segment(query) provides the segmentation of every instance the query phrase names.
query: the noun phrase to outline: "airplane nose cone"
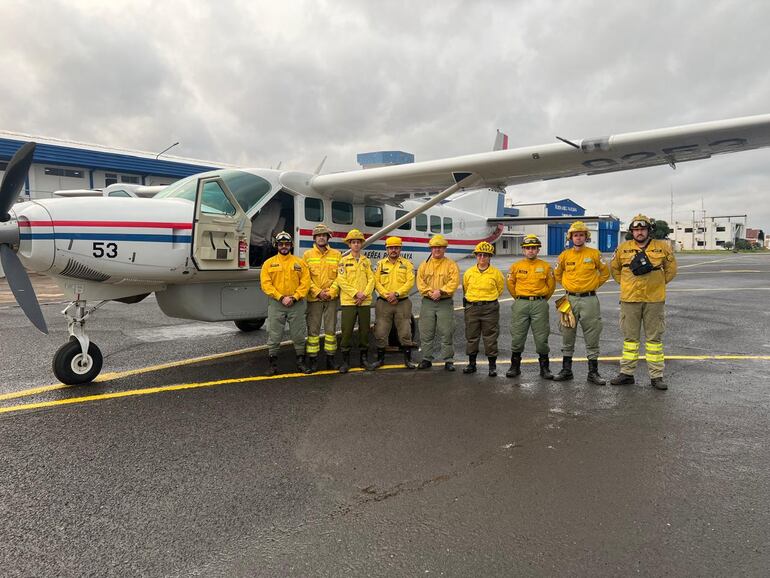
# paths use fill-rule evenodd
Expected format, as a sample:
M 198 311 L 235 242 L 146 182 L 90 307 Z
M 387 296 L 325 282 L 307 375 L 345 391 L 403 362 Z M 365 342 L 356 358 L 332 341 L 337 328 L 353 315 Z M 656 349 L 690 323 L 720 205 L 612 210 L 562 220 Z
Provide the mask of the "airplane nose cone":
M 10 212 L 11 220 L 4 222 L 0 222 L 0 244 L 6 244 L 12 247 L 17 247 L 19 242 L 19 227 L 14 212 Z

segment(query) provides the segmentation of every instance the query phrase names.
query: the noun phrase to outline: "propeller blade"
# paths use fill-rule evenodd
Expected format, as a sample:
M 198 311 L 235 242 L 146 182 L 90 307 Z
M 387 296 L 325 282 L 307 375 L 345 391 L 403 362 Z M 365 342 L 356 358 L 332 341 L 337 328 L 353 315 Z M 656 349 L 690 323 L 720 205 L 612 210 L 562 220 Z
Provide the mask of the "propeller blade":
M 0 222 L 4 222 L 8 221 L 10 217 L 8 211 L 17 199 L 24 185 L 33 157 L 34 151 L 36 146 L 34 142 L 28 142 L 23 145 L 17 151 L 7 165 L 0 189 Z
M 33 325 L 42 332 L 48 334 L 48 329 L 35 293 L 28 275 L 15 252 L 7 244 L 0 244 L 0 259 L 9 285 L 19 305 Z

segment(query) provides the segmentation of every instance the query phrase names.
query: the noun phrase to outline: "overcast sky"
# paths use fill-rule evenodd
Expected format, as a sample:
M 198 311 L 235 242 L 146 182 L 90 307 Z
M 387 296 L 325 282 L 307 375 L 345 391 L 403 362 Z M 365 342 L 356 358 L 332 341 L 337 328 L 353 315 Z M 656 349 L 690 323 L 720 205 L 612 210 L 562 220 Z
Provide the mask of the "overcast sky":
M 436 1 L 237 1 L 0 1 L 0 62 L 3 72 L 0 129 L 156 152 L 179 140 L 173 152 L 188 157 L 268 168 L 282 160 L 284 168 L 312 171 L 327 154 L 326 171 L 355 169 L 355 153 L 382 149 L 412 151 L 418 161 L 490 150 L 497 127 L 510 134 L 511 148 L 553 142 L 555 135 L 576 139 L 770 112 L 770 2 L 702 1 Z M 509 197 L 520 202 L 548 201 L 570 197 L 591 212 L 611 212 L 626 219 L 639 211 L 670 221 L 672 190 L 675 219 L 688 218 L 703 205 L 708 215 L 749 213 L 749 225 L 770 231 L 770 148 L 678 165 L 677 171 L 661 166 L 611 175 L 557 180 L 509 189 Z

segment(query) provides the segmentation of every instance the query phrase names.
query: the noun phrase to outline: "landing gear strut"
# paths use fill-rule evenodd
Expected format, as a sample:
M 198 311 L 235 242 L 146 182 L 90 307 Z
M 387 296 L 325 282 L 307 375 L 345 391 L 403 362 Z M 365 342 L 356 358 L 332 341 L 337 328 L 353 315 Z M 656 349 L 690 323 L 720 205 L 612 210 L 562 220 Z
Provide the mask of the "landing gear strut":
M 85 300 L 78 300 L 70 303 L 62 312 L 67 318 L 70 337 L 68 342 L 61 346 L 54 355 L 52 366 L 55 377 L 65 384 L 72 385 L 92 382 L 101 371 L 103 360 L 101 352 L 97 346 L 91 342 L 85 330 L 85 322 L 89 316 L 107 301 L 103 301 L 91 309 L 87 309 Z

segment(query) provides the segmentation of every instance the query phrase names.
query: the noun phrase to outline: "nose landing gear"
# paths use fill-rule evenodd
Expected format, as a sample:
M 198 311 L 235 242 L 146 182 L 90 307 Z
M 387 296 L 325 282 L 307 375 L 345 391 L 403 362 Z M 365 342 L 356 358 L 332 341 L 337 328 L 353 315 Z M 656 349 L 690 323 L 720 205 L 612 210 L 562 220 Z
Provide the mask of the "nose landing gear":
M 67 318 L 70 337 L 68 342 L 61 346 L 54 355 L 52 366 L 54 375 L 64 384 L 73 385 L 88 383 L 94 380 L 102 369 L 103 359 L 101 352 L 97 346 L 91 342 L 85 330 L 85 323 L 89 315 L 108 301 L 103 301 L 91 309 L 87 309 L 86 301 L 78 300 L 70 303 L 62 312 Z

